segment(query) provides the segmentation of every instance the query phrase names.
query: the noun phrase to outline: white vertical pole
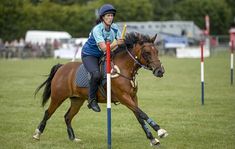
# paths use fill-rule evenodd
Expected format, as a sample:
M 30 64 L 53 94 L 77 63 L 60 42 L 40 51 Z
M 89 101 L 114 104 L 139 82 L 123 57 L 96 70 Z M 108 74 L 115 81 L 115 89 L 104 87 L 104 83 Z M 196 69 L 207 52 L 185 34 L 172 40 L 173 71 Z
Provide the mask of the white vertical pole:
M 204 44 L 205 43 L 201 42 L 201 104 L 204 105 L 204 53 L 202 52 L 204 52 L 203 48 Z
M 111 143 L 111 77 L 110 73 L 111 71 L 111 67 L 110 52 L 111 54 L 110 45 L 110 41 L 107 41 L 106 44 L 106 64 L 107 80 L 107 125 L 108 133 L 107 131 L 108 143 L 108 149 L 111 149 L 112 148 Z
M 233 85 L 233 70 L 234 56 L 234 42 L 232 39 L 231 44 L 231 55 L 230 62 L 231 76 L 231 85 Z

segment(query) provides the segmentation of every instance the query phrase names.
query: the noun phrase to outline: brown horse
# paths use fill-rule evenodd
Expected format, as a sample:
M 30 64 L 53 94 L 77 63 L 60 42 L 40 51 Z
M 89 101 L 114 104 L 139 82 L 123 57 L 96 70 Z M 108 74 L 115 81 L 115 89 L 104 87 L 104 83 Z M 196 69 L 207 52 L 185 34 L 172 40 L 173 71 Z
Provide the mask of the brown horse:
M 126 35 L 125 41 L 125 45 L 116 49 L 113 53 L 112 59 L 112 63 L 116 65 L 119 68 L 120 72 L 117 77 L 111 79 L 111 84 L 112 102 L 119 102 L 124 105 L 131 110 L 132 110 L 143 129 L 147 137 L 150 141 L 151 145 L 159 145 L 160 143 L 158 139 L 154 138 L 152 134 L 147 126 L 145 122 L 147 122 L 158 134 L 160 138 L 167 136 L 167 132 L 163 129 L 143 112 L 138 106 L 137 95 L 137 86 L 135 82 L 136 75 L 138 71 L 141 67 L 152 71 L 154 75 L 158 77 L 163 77 L 164 69 L 158 57 L 158 51 L 154 45 L 154 42 L 157 36 L 157 35 L 151 38 L 147 36 L 137 33 L 130 33 Z M 39 140 L 40 136 L 43 132 L 46 125 L 47 121 L 52 115 L 59 106 L 69 97 L 71 101 L 71 105 L 64 117 L 67 128 L 68 135 L 70 140 L 75 141 L 79 141 L 81 140 L 76 138 L 72 127 L 71 122 L 73 118 L 79 111 L 84 102 L 88 97 L 88 89 L 75 84 L 76 75 L 76 71 L 82 63 L 78 62 L 70 62 L 64 65 L 58 64 L 52 67 L 50 74 L 46 81 L 39 86 L 35 92 L 35 94 L 44 86 L 42 105 L 44 106 L 50 97 L 52 99 L 48 108 L 45 112 L 42 120 L 39 125 L 35 131 L 33 138 Z M 97 94 L 99 104 L 100 103 L 106 103 L 106 99 L 99 90 Z

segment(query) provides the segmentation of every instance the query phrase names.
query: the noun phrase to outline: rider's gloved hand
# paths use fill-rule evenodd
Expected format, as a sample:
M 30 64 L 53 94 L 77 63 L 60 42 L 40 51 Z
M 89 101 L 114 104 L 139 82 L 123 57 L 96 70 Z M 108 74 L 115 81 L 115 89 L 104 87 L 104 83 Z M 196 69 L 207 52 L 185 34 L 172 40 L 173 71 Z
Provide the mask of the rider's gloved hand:
M 125 42 L 125 40 L 123 39 L 118 39 L 117 42 L 118 47 L 123 48 L 125 48 L 126 47 Z

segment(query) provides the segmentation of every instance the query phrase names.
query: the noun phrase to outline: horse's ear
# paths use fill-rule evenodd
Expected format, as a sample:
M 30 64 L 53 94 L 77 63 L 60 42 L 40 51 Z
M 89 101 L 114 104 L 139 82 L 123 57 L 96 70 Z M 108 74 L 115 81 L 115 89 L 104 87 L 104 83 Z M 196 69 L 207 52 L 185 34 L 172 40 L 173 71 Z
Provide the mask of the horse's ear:
M 151 38 L 151 42 L 154 43 L 157 37 L 157 34 L 154 34 L 156 35 Z

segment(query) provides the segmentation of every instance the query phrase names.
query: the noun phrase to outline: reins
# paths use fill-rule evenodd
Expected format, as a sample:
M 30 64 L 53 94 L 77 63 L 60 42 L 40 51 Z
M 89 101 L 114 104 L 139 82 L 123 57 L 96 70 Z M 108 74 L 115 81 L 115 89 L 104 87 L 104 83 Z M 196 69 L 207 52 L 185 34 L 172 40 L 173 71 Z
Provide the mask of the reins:
M 138 56 L 134 57 L 133 55 L 128 49 L 126 46 L 125 49 L 130 57 L 131 57 L 132 60 L 134 60 L 134 63 L 143 68 L 149 70 L 150 70 L 152 69 L 140 63 L 137 57 Z M 134 74 L 132 78 L 126 76 L 118 72 L 114 72 L 117 74 L 122 77 L 131 81 L 134 81 L 136 77 L 135 77 L 137 73 L 138 75 L 137 71 L 134 71 Z M 142 49 L 144 46 L 141 48 Z

